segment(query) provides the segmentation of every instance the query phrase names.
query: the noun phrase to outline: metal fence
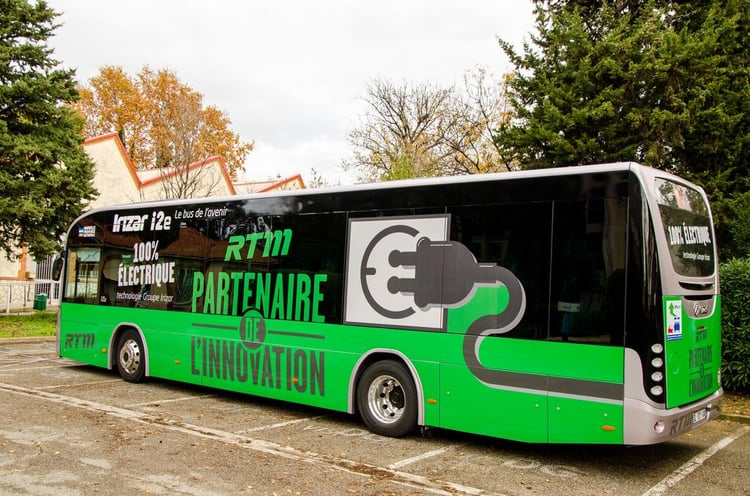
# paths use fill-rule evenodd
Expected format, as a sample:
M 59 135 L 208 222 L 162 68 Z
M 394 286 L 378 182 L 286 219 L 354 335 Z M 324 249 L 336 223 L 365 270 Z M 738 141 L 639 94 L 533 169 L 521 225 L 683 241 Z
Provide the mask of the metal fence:
M 5 280 L 0 281 L 0 311 L 6 313 L 28 311 L 33 309 L 35 298 L 39 295 L 45 295 L 47 305 L 58 305 L 60 300 L 60 282 L 51 279 L 52 273 L 53 256 L 44 261 L 37 263 L 36 269 L 37 279 L 25 281 Z
M 5 313 L 28 311 L 33 309 L 35 298 L 39 295 L 46 295 L 45 305 L 55 305 L 59 304 L 60 292 L 60 282 L 52 281 L 35 280 L 37 281 L 0 281 L 0 309 Z

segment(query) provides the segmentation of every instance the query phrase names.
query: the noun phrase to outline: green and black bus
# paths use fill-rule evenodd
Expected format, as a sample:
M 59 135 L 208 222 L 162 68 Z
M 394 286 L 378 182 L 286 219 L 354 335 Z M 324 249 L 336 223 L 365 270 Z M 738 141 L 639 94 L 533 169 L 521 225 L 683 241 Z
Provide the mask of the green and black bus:
M 650 444 L 667 440 L 719 416 L 722 393 L 720 382 L 720 303 L 715 236 L 705 192 L 681 178 L 631 162 L 590 166 L 392 182 L 326 189 L 123 205 L 93 210 L 77 219 L 68 231 L 58 332 L 59 354 L 75 361 L 116 370 L 129 382 L 155 377 L 358 414 L 369 429 L 377 434 L 398 437 L 422 425 L 527 442 Z

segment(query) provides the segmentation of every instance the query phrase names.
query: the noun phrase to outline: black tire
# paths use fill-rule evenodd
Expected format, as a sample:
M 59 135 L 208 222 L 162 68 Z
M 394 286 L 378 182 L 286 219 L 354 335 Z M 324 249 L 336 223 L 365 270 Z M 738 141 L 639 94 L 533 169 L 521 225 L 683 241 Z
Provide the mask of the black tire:
M 392 360 L 383 360 L 370 365 L 359 379 L 356 395 L 358 410 L 365 424 L 371 432 L 388 437 L 402 437 L 414 431 L 417 424 L 417 396 L 414 382 L 409 372 L 402 363 Z
M 115 360 L 119 374 L 125 381 L 137 383 L 142 381 L 145 375 L 145 351 L 142 340 L 138 332 L 133 329 L 127 329 L 121 335 L 117 344 Z

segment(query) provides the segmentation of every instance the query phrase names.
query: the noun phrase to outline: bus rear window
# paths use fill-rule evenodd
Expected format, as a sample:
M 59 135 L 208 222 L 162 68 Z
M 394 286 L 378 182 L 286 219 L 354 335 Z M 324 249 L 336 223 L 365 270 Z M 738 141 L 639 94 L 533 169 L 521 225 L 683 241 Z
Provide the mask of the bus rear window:
M 674 270 L 679 275 L 691 277 L 705 277 L 713 275 L 715 271 L 715 266 L 713 240 L 713 233 L 707 205 L 699 192 L 689 187 L 658 177 L 655 181 L 655 194 Z

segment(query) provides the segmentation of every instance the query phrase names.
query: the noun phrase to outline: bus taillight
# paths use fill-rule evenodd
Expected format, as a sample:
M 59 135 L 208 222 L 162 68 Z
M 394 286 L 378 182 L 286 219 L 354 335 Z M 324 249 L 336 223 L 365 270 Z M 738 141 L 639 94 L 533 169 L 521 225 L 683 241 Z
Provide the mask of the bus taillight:
M 663 358 L 664 346 L 660 343 L 656 343 L 651 346 L 651 350 L 653 356 L 650 362 L 652 369 L 650 376 L 650 382 L 649 393 L 654 399 L 663 397 L 664 392 L 664 387 L 663 383 L 664 379 L 664 374 L 663 370 L 664 364 L 664 356 Z

